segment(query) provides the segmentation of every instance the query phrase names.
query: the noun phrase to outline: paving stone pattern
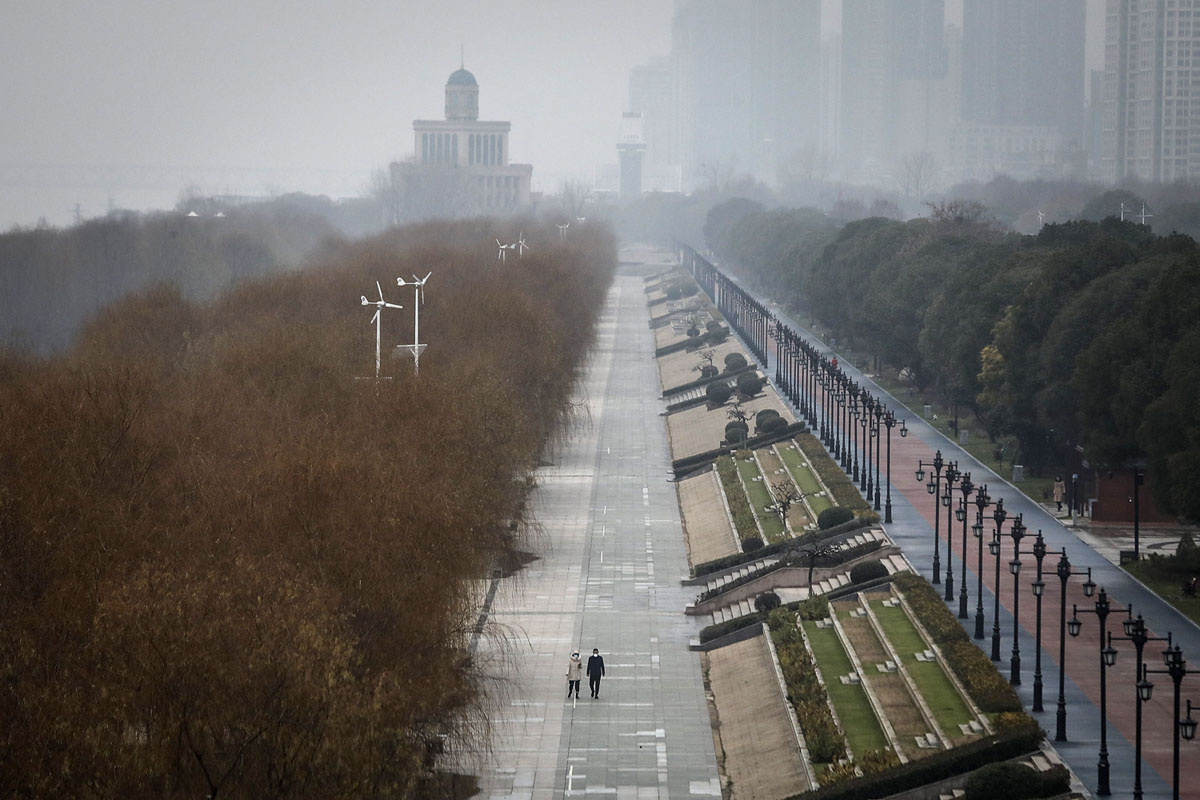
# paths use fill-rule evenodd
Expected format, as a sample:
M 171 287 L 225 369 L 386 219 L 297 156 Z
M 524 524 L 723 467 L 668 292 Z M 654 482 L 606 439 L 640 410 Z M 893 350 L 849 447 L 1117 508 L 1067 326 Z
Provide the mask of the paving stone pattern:
M 496 718 L 491 752 L 478 757 L 482 798 L 552 798 L 591 795 L 619 798 L 720 797 L 717 768 L 699 661 L 687 643 L 698 634 L 700 622 L 681 613 L 695 592 L 678 584 L 687 564 L 663 421 L 642 275 L 623 265 L 640 259 L 637 253 L 622 251 L 623 269 L 615 280 L 598 326 L 597 346 L 578 394 L 586 406 L 554 464 L 540 470 L 533 511 L 544 532 L 539 545 L 541 558 L 501 587 L 493 606 L 492 622 L 509 633 L 506 645 L 492 639 L 483 657 L 503 655 L 497 700 L 504 708 Z M 598 701 L 590 699 L 585 675 L 579 700 L 566 701 L 566 663 L 573 647 L 587 657 L 594 645 L 605 658 L 606 672 Z

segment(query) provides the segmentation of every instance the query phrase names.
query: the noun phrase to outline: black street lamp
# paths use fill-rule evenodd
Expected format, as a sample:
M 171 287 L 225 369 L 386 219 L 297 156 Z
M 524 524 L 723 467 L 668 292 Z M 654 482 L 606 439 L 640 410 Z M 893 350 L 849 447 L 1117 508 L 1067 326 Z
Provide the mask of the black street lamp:
M 1000 648 L 1001 634 L 999 620 L 1000 569 L 1001 538 L 1002 527 L 1007 517 L 1007 513 L 1003 506 L 1003 497 L 996 500 L 993 516 L 996 526 L 992 540 L 989 544 L 989 549 L 995 558 L 995 574 L 993 624 L 991 648 L 991 661 L 1001 661 Z
M 1124 636 L 1109 637 L 1111 643 L 1112 639 L 1131 641 L 1135 646 L 1137 662 L 1136 675 L 1138 679 L 1135 685 L 1136 693 L 1135 740 L 1135 773 L 1133 793 L 1135 800 L 1141 800 L 1143 795 L 1141 775 L 1142 759 L 1143 703 L 1150 699 L 1153 686 L 1145 677 L 1144 646 L 1149 641 L 1169 641 L 1164 637 L 1150 636 L 1141 614 L 1133 619 L 1131 606 L 1123 623 Z
M 865 390 L 861 401 L 862 411 L 860 422 L 862 433 L 861 439 L 864 450 L 860 483 L 860 487 L 869 503 L 873 490 L 873 484 L 871 480 L 871 441 L 873 437 L 873 431 L 870 427 L 874 400 Z
M 853 483 L 857 483 L 859 479 L 859 444 L 858 433 L 860 410 L 860 396 L 864 391 L 855 382 L 851 393 L 849 405 L 849 427 L 851 458 L 851 475 Z
M 886 466 L 886 474 L 887 484 L 885 510 L 885 523 L 893 523 L 892 511 L 890 470 L 891 458 L 891 430 L 898 423 L 892 410 L 888 410 L 883 417 L 883 423 L 887 429 Z M 899 420 L 901 439 L 907 436 L 908 430 L 904 420 Z
M 1021 554 L 1020 543 L 1027 530 L 1023 523 L 1023 514 L 1019 513 L 1010 530 L 1010 535 L 1014 542 L 1013 557 L 1009 564 L 1010 571 L 1013 576 L 1013 592 L 1014 598 L 1013 621 L 1013 642 L 1010 663 L 1010 685 L 1019 686 L 1021 682 L 1020 672 L 1019 625 L 1019 577 L 1022 565 L 1020 558 Z
M 1132 502 L 1133 506 L 1134 557 L 1135 561 L 1140 560 L 1140 535 L 1139 531 L 1140 511 L 1139 502 L 1140 488 L 1144 483 L 1145 476 L 1141 469 L 1135 466 L 1134 470 Z
M 1097 794 L 1103 796 L 1111 794 L 1109 780 L 1110 763 L 1108 758 L 1107 739 L 1106 694 L 1106 670 L 1115 663 L 1116 651 L 1109 643 L 1106 622 L 1108 615 L 1114 611 L 1127 611 L 1127 609 L 1113 606 L 1104 588 L 1101 588 L 1094 609 L 1084 609 L 1084 613 L 1095 613 L 1099 621 L 1100 686 L 1101 738 L 1098 761 L 1098 771 Z M 1075 604 L 1073 618 L 1068 623 L 1068 630 L 1073 637 L 1079 635 L 1081 623 L 1078 617 L 1079 609 Z M 1178 719 L 1178 702 L 1176 708 L 1176 719 Z
M 941 473 L 944 463 L 941 452 L 937 450 L 933 459 L 930 464 L 933 470 L 927 488 L 928 492 L 934 496 L 935 524 L 934 538 L 933 573 L 931 583 L 936 584 L 940 583 L 940 550 L 939 529 L 940 513 L 939 500 Z M 917 482 L 923 482 L 925 479 L 924 460 L 919 460 L 915 474 Z
M 872 431 L 872 436 L 875 440 L 875 455 L 874 459 L 875 473 L 874 478 L 875 482 L 874 491 L 874 510 L 877 512 L 881 510 L 881 486 L 882 482 L 880 478 L 882 431 L 881 425 L 885 412 L 882 402 L 877 399 L 873 405 L 873 411 L 874 421 Z
M 981 640 L 985 639 L 984 628 L 984 615 L 982 593 L 983 554 L 983 515 L 985 508 L 991 504 L 986 484 L 982 484 L 977 490 L 975 502 L 977 509 L 976 523 L 972 527 L 973 534 L 978 540 L 977 589 L 977 601 L 975 619 L 974 640 Z
M 952 566 L 953 516 L 954 512 L 953 503 L 953 488 L 959 477 L 956 462 L 951 462 L 947 465 L 946 474 L 946 484 L 945 491 L 941 498 L 941 504 L 947 508 L 947 545 L 945 579 L 945 588 L 944 601 L 951 602 L 954 598 L 954 574 Z
M 968 618 L 968 594 L 966 574 L 968 553 L 967 520 L 969 505 L 969 498 L 974 489 L 969 472 L 962 474 L 960 488 L 962 495 L 959 506 L 955 510 L 956 517 L 962 524 L 962 547 L 958 618 L 964 620 Z M 948 543 L 951 538 L 948 534 Z
M 1032 710 L 1039 713 L 1043 711 L 1043 686 L 1041 666 L 1042 618 L 1042 601 L 1045 585 L 1043 581 L 1043 561 L 1047 551 L 1042 532 L 1039 528 L 1032 550 L 1032 554 L 1036 561 L 1037 576 L 1032 588 L 1036 601 L 1035 667 L 1033 689 L 1033 701 Z
M 1072 570 L 1065 548 L 1063 548 L 1056 569 L 1060 584 L 1059 658 L 1058 697 L 1057 701 L 1055 742 L 1068 742 L 1066 730 L 1067 716 L 1065 698 L 1065 639 L 1067 631 L 1066 610 L 1066 587 L 1071 575 L 1082 576 L 1086 574 L 1087 578 L 1083 585 L 1084 596 L 1091 598 L 1095 592 L 1096 585 L 1092 580 L 1090 567 L 1085 572 Z
M 1179 645 L 1168 644 L 1163 652 L 1163 659 L 1166 669 L 1152 669 L 1148 667 L 1142 667 L 1142 674 L 1154 673 L 1170 675 L 1175 685 L 1175 723 L 1171 738 L 1171 800 L 1180 800 L 1180 734 L 1190 742 L 1196 734 L 1196 724 L 1192 717 L 1192 700 L 1188 700 L 1188 715 L 1185 721 L 1180 719 L 1180 689 L 1184 676 L 1193 672 L 1188 669 L 1188 660 L 1184 657 Z M 1146 686 L 1140 690 L 1138 696 L 1150 700 L 1155 686 L 1145 679 Z M 1171 634 L 1167 633 L 1166 638 L 1170 642 Z

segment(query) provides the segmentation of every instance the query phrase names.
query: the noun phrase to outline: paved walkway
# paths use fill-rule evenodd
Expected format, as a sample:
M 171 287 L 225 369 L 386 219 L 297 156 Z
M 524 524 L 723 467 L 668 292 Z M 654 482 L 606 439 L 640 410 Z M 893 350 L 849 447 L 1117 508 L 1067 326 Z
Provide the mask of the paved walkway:
M 924 422 L 843 358 L 838 363 L 850 377 L 871 387 L 874 394 L 908 424 L 909 436 L 902 439 L 893 428 L 891 446 L 893 523 L 885 528 L 920 574 L 930 579 L 933 553 L 934 504 L 924 485 L 916 482 L 914 473 L 920 458 L 928 462 L 936 449 L 971 473 L 974 484 L 986 483 L 992 500 L 1003 498 L 1008 515 L 1000 558 L 1001 674 L 1011 674 L 1014 590 L 1008 563 L 1012 558 L 1011 522 L 1020 512 L 1031 535 L 1022 541 L 1023 553 L 1032 546 L 1033 536 L 1041 529 L 1050 553 L 1044 563 L 1046 588 L 1043 603 L 1042 672 L 1045 711 L 1035 715 L 1053 741 L 1056 723 L 1060 589 L 1054 571 L 1058 554 L 1064 547 L 1074 570 L 1092 568 L 1093 580 L 1108 591 L 1113 605 L 1122 609 L 1109 617 L 1108 631 L 1119 637 L 1126 603 L 1143 615 L 1152 634 L 1165 636 L 1169 630 L 1200 672 L 1200 628 L 1085 543 L 1043 507 Z M 1067 593 L 1067 619 L 1078 603 L 1083 627 L 1080 637 L 1066 640 L 1065 696 L 1068 742 L 1051 742 L 1089 790 L 1096 791 L 1101 727 L 1099 629 L 1095 614 L 1081 612 L 1096 607 L 1082 592 L 1083 578 L 1071 578 Z M 1134 647 L 1128 641 L 1113 641 L 1119 653 L 1116 665 L 1107 672 L 1108 754 L 1112 794 L 1129 795 L 1133 788 L 1136 699 Z M 1173 709 L 1173 685 L 1169 675 L 1152 675 L 1154 699 L 1143 707 L 1143 789 L 1146 800 L 1171 797 Z M 1020 579 L 1020 684 L 1017 691 L 1027 709 L 1031 709 L 1035 662 L 1036 605 L 1030 587 L 1035 578 L 1034 558 L 1025 554 Z M 1200 743 L 1181 742 L 1180 797 L 1200 798 Z M 983 580 L 985 639 L 976 643 L 990 655 L 993 626 L 995 560 L 984 547 Z M 968 533 L 967 551 L 968 619 L 962 622 L 973 635 L 977 600 L 978 541 Z M 952 547 L 956 598 L 961 589 L 962 523 L 955 523 Z M 1162 669 L 1161 642 L 1148 643 L 1144 659 L 1151 669 Z M 1182 697 L 1200 701 L 1200 682 L 1195 675 L 1184 678 Z M 942 571 L 947 566 L 945 509 L 940 512 Z M 803 333 L 798 322 L 773 305 L 772 310 L 796 331 Z M 985 541 L 995 527 L 989 507 L 985 524 Z M 805 337 L 824 354 L 835 352 L 812 337 Z M 769 372 L 774 377 L 774 349 Z M 974 522 L 974 504 L 968 525 Z
M 642 274 L 659 269 L 638 266 L 658 254 L 627 249 L 599 323 L 597 345 L 577 395 L 586 408 L 553 464 L 539 471 L 534 515 L 541 528 L 540 559 L 500 585 L 491 620 L 510 636 L 482 644 L 480 658 L 494 658 L 500 676 L 492 751 L 480 756 L 481 798 L 555 798 L 590 795 L 625 798 L 720 797 L 717 767 L 699 660 L 687 647 L 701 625 L 681 612 L 695 591 L 679 586 L 688 566 L 670 464 Z M 607 670 L 598 700 L 589 699 L 586 675 L 579 700 L 564 701 L 567 659 L 573 647 L 586 656 L 599 647 Z

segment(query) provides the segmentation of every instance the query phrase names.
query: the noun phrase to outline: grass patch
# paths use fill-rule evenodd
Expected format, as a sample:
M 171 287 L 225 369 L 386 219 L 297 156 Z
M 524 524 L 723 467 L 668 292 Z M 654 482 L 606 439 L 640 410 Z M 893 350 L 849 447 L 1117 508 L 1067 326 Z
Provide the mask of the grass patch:
M 759 537 L 759 532 L 755 522 L 755 517 L 751 509 L 743 487 L 737 476 L 737 468 L 731 456 L 723 456 L 716 461 L 717 471 L 740 541 L 752 537 Z
M 916 659 L 914 654 L 925 650 L 928 646 L 908 617 L 902 607 L 886 608 L 879 600 L 872 608 L 885 634 L 895 649 L 942 730 L 953 740 L 971 738 L 963 736 L 958 726 L 973 719 L 970 710 L 938 662 L 923 662 Z
M 756 451 L 759 463 L 765 475 L 772 484 L 779 482 L 792 483 L 787 475 L 778 475 L 776 470 L 783 469 L 784 465 L 774 448 L 769 447 Z M 790 507 L 788 513 L 788 521 L 793 533 L 803 531 L 805 527 L 815 521 L 809 517 L 806 506 L 801 502 L 794 502 Z
M 745 487 L 752 511 L 756 517 L 767 541 L 774 542 L 784 538 L 784 529 L 781 521 L 774 513 L 765 511 L 765 506 L 772 504 L 773 500 L 765 480 L 754 480 L 762 476 L 757 464 L 751 455 L 748 459 L 739 456 L 735 459 L 738 473 Z
M 800 434 L 793 438 L 803 452 L 811 467 L 824 483 L 832 497 L 834 504 L 849 508 L 859 515 L 874 513 L 856 485 L 836 461 L 831 458 L 820 441 L 813 434 Z
M 825 682 L 827 694 L 835 709 L 852 752 L 857 756 L 872 750 L 888 747 L 887 740 L 862 687 L 855 684 L 842 684 L 838 678 L 853 671 L 853 667 L 833 627 L 817 628 L 814 622 L 804 622 L 803 626 L 816 659 L 817 665 Z
M 833 502 L 824 494 L 815 494 L 823 491 L 822 487 L 806 458 L 798 446 L 793 443 L 777 449 L 784 464 L 801 490 L 806 495 L 805 500 L 811 508 L 814 516 L 818 516 L 823 511 L 833 506 Z
M 1125 565 L 1125 570 L 1143 583 L 1165 601 L 1174 607 L 1196 624 L 1200 624 L 1200 597 L 1183 597 L 1180 586 L 1190 575 L 1169 569 L 1151 559 L 1145 559 L 1136 563 Z

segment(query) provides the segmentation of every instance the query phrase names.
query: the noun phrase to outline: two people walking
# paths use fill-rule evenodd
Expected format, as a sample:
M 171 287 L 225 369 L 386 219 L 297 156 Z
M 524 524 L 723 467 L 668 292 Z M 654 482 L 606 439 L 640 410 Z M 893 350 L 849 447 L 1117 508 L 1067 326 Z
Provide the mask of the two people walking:
M 586 671 L 589 678 L 590 695 L 593 699 L 598 698 L 601 678 L 605 675 L 604 659 L 599 655 L 598 649 L 594 648 L 592 654 L 588 660 Z M 568 690 L 567 697 L 571 698 L 573 692 L 577 699 L 583 671 L 583 664 L 579 652 L 573 651 L 567 666 Z

